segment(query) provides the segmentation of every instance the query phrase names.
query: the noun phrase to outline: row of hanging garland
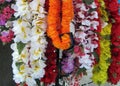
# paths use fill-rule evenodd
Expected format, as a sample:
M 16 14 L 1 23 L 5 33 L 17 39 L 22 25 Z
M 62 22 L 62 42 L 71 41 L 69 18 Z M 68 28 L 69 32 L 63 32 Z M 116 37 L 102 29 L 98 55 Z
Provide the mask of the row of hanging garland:
M 93 82 L 100 85 L 105 83 L 109 82 L 113 84 L 117 84 L 120 79 L 120 33 L 119 29 L 120 23 L 119 0 L 0 0 L 0 27 L 1 31 L 0 34 L 0 38 L 3 43 L 9 43 L 13 39 L 14 43 L 12 43 L 11 47 L 14 52 L 12 53 L 13 59 L 12 67 L 13 69 L 13 78 L 15 82 L 16 82 L 18 86 L 55 86 L 53 85 L 60 86 L 80 86 L 82 85 L 80 81 L 84 75 L 86 75 L 88 70 L 92 70 L 93 75 L 91 78 Z

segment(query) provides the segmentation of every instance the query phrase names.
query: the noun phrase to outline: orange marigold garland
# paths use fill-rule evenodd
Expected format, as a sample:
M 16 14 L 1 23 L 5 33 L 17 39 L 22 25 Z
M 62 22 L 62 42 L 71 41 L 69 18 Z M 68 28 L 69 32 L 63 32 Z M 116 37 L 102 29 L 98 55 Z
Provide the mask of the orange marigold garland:
M 70 23 L 73 17 L 73 9 L 72 0 L 62 0 L 62 5 L 61 4 L 61 1 L 59 0 L 50 0 L 49 3 L 50 8 L 49 6 L 48 17 L 48 27 L 47 34 L 49 38 L 50 36 L 51 40 L 52 38 L 53 44 L 56 48 L 62 49 L 62 50 L 70 48 L 71 44 L 70 35 L 68 34 L 70 31 Z M 61 12 L 61 7 L 62 6 L 62 18 L 61 16 L 60 18 L 61 14 L 60 16 Z M 61 33 L 58 32 L 58 29 L 61 28 Z M 60 33 L 61 34 L 64 34 L 62 35 L 61 36 L 60 38 Z M 60 21 L 61 19 L 61 23 L 60 25 Z

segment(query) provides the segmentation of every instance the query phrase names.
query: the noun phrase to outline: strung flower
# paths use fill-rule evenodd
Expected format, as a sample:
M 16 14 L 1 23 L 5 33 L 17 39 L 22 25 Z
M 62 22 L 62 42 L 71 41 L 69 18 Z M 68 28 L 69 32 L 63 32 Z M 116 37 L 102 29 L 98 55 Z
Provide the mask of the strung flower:
M 48 43 L 45 55 L 47 57 L 46 64 L 47 66 L 45 68 L 45 75 L 41 80 L 45 85 L 50 86 L 54 86 L 51 84 L 55 84 L 57 78 L 58 72 L 57 63 L 56 63 L 58 56 L 57 58 L 57 53 L 55 48 L 52 44 L 52 42 L 49 38 L 47 39 Z
M 79 65 L 80 63 L 79 67 L 81 68 L 90 69 L 92 67 L 95 62 L 94 60 L 96 60 L 94 55 L 93 53 L 97 51 L 95 50 L 99 50 L 99 44 L 98 40 L 99 40 L 98 36 L 99 35 L 94 32 L 99 32 L 99 22 L 97 9 L 98 9 L 97 5 L 95 1 L 93 1 L 89 4 L 88 5 L 86 1 L 86 3 L 81 0 L 78 1 L 74 0 L 73 2 L 74 6 L 74 9 L 75 13 L 74 11 L 75 16 L 74 20 L 76 29 L 75 32 L 75 40 L 74 53 L 75 53 L 77 58 L 79 58 Z M 96 9 L 97 10 L 92 10 L 92 9 Z
M 70 23 L 73 17 L 73 9 L 72 0 L 62 0 L 62 5 L 61 2 L 58 0 L 49 0 L 49 4 L 50 8 L 49 6 L 48 17 L 48 25 L 47 34 L 52 40 L 53 41 L 53 45 L 57 48 L 64 50 L 70 48 L 71 46 L 70 33 L 69 35 L 70 31 Z M 60 12 L 62 12 L 62 16 L 61 14 Z M 58 33 L 58 29 L 60 30 Z M 66 5 L 67 3 L 68 5 L 68 6 Z M 59 35 L 62 34 L 61 36 Z M 60 17 L 61 16 L 63 17 Z
M 79 59 L 79 60 L 80 65 L 81 63 L 80 68 L 83 68 L 90 69 L 92 65 L 93 61 L 91 60 L 89 55 L 84 55 L 86 56 L 81 56 Z
M 14 34 L 12 30 L 8 30 L 10 31 L 2 31 L 1 34 L 0 39 L 1 39 L 3 43 L 9 43 L 11 40 L 12 42 L 12 40 L 14 36 Z
M 26 42 L 30 41 L 30 27 L 31 27 L 30 23 L 24 20 L 20 19 L 19 19 L 13 22 L 13 29 L 14 33 L 16 36 L 14 39 L 15 42 L 19 42 L 22 41 L 24 43 L 28 43 Z
M 63 59 L 62 64 L 62 71 L 66 73 L 71 73 L 74 69 L 74 60 L 71 58 L 69 57 L 67 57 Z
M 6 0 L 0 0 L 0 4 L 3 4 L 5 1 Z
M 13 81 L 14 79 L 16 83 L 24 82 L 25 81 L 25 77 L 28 77 L 27 74 L 30 70 L 29 67 L 29 65 L 24 64 L 28 62 L 28 59 L 26 62 L 26 58 L 27 59 L 29 55 L 27 54 L 28 52 L 27 46 L 26 45 L 21 54 L 22 55 L 19 55 L 17 47 L 17 44 L 15 43 L 11 45 L 11 47 L 14 51 L 13 55 L 12 53 L 13 58 L 12 69 L 13 67 L 13 72 L 14 76 L 13 77 Z M 24 53 L 25 52 L 27 53 Z
M 0 26 L 3 25 L 5 25 L 6 21 L 6 19 L 4 15 L 2 14 L 0 14 Z
M 40 79 L 44 76 L 45 72 L 44 68 L 45 68 L 46 65 L 45 64 L 43 60 L 35 60 L 31 62 L 30 65 L 31 65 L 32 71 L 33 72 L 31 76 L 35 79 L 37 78 Z
M 6 19 L 7 20 L 11 18 L 14 13 L 14 10 L 9 6 L 5 7 L 2 11 L 2 15 L 3 13 Z
M 62 52 L 66 54 L 62 56 L 67 58 L 63 58 L 62 62 L 62 72 L 66 73 L 70 73 L 68 77 L 63 77 L 63 82 L 65 82 L 65 85 L 68 86 L 80 86 L 80 79 L 82 75 L 86 73 L 86 71 L 92 69 L 92 68 L 95 63 L 96 58 L 94 54 L 92 54 L 96 52 L 96 50 L 99 50 L 99 43 L 98 33 L 100 28 L 99 27 L 100 24 L 99 23 L 97 8 L 98 9 L 96 2 L 94 0 L 89 4 L 88 5 L 86 1 L 86 3 L 81 0 L 73 0 L 74 8 L 74 15 L 75 13 L 74 22 L 75 26 L 74 39 L 75 39 L 74 43 L 74 47 L 69 50 L 65 50 Z M 96 10 L 93 10 L 94 9 Z
M 11 2 L 7 2 L 7 4 L 5 0 L 0 0 L 1 7 L 0 8 L 0 40 L 4 43 L 2 44 L 7 43 L 11 42 L 11 41 L 14 36 L 14 34 L 12 30 L 11 31 L 12 27 L 12 22 L 14 19 L 14 15 L 13 17 L 14 11 L 11 7 L 11 6 L 15 1 L 14 0 Z
M 18 85 L 22 85 L 33 86 L 37 86 L 37 84 L 38 84 L 36 80 L 41 80 L 41 78 L 43 78 L 45 74 L 45 69 L 44 69 L 46 66 L 45 61 L 46 59 L 44 53 L 45 53 L 45 49 L 47 44 L 45 37 L 46 25 L 46 18 L 44 10 L 44 3 L 46 3 L 42 0 L 43 1 L 38 1 L 36 4 L 36 0 L 29 2 L 22 0 L 23 1 L 17 0 L 15 5 L 13 7 L 15 10 L 16 11 L 15 14 L 16 17 L 20 17 L 15 21 L 13 23 L 13 30 L 15 35 L 14 42 L 11 46 L 11 47 L 13 50 L 14 51 L 12 55 L 13 55 L 13 62 L 12 66 L 13 70 L 13 74 L 14 74 L 13 78 Z M 35 9 L 32 9 L 31 5 L 32 5 L 35 4 L 37 5 L 36 10 Z M 38 9 L 42 9 L 42 12 L 41 10 L 37 10 Z
M 6 0 L 7 2 L 11 2 L 13 0 Z
M 15 11 L 14 15 L 15 17 L 22 16 L 26 16 L 26 18 L 30 18 L 32 16 L 30 14 L 28 2 L 24 0 L 18 0 L 20 1 L 17 0 L 15 5 L 12 6 L 12 7 Z
M 74 48 L 74 52 L 76 56 L 84 56 L 84 52 L 82 47 L 75 45 Z
M 112 21 L 111 36 L 111 41 L 112 45 L 111 50 L 112 61 L 110 66 L 108 70 L 108 78 L 109 76 L 108 81 L 113 84 L 117 84 L 119 82 L 120 78 L 120 71 L 119 73 L 120 69 L 120 64 L 119 66 L 120 58 L 120 53 L 119 55 L 120 50 L 119 46 L 120 42 L 120 37 L 119 39 L 120 33 L 120 28 L 119 30 L 120 25 L 120 21 L 119 8 L 119 0 L 112 0 L 115 2 L 105 0 L 106 6 L 108 11 L 109 11 L 111 18 L 110 16 L 111 23 Z
M 108 15 L 105 9 L 106 9 L 105 5 L 104 0 L 102 0 L 100 1 L 100 5 L 101 19 L 102 23 L 106 23 L 106 25 L 102 24 L 103 25 L 101 31 L 100 36 L 101 34 L 100 45 L 101 51 L 100 58 L 98 64 L 96 64 L 93 70 L 93 74 L 92 79 L 94 83 L 98 84 L 102 84 L 106 83 L 107 79 L 108 79 L 108 75 L 107 73 L 110 63 L 111 54 L 110 47 L 111 43 L 110 45 L 110 38 L 109 38 L 111 34 L 111 29 L 112 25 L 109 23 L 108 22 Z M 103 16 L 104 14 L 104 18 Z

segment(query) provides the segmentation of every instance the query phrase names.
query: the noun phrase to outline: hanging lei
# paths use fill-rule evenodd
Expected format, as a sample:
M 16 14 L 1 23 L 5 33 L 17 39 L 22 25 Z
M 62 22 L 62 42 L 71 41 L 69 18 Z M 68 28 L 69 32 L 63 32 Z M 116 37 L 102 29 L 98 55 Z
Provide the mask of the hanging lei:
M 11 7 L 11 5 L 16 1 L 12 0 L 8 0 L 4 1 L 6 0 L 1 0 L 0 3 L 0 40 L 1 40 L 3 44 L 11 42 L 14 36 L 14 34 L 12 30 L 11 31 L 12 25 L 12 21 L 15 20 L 14 15 L 13 17 L 14 11 Z
M 43 82 L 45 86 L 52 86 L 56 84 L 56 79 L 58 74 L 57 61 L 57 52 L 56 48 L 52 45 L 52 40 L 51 42 L 50 38 L 47 38 L 47 41 L 48 43 L 45 55 L 47 57 L 46 64 L 47 66 L 45 68 L 45 74 L 43 78 L 41 80 L 42 84 Z M 48 10 L 49 5 L 48 7 L 49 0 L 46 0 L 45 6 L 46 10 L 47 12 Z
M 44 54 L 47 43 L 45 38 L 45 34 L 44 34 L 46 30 L 46 19 L 45 15 L 44 6 L 45 1 L 44 0 L 40 1 L 38 0 L 34 0 L 30 2 L 29 2 L 25 0 L 16 0 L 16 3 L 13 7 L 16 12 L 15 11 L 15 16 L 19 18 L 17 20 L 13 22 L 13 30 L 15 34 L 14 42 L 11 46 L 11 47 L 13 50 L 14 51 L 12 55 L 13 57 L 13 64 L 12 62 L 13 74 L 14 74 L 13 77 L 14 80 L 18 85 L 33 86 L 41 84 L 39 80 L 44 76 L 45 72 L 44 67 L 45 69 L 45 59 L 46 59 Z
M 48 44 L 45 55 L 46 55 L 47 59 L 46 61 L 46 65 L 47 65 L 45 69 L 45 74 L 43 78 L 41 80 L 44 84 L 46 86 L 52 86 L 56 84 L 56 79 L 58 74 L 58 70 L 56 62 L 58 61 L 56 61 L 57 59 L 57 53 L 56 49 L 52 44 L 52 42 L 48 37 L 47 42 L 48 40 Z
M 83 74 L 86 74 L 86 70 L 90 70 L 95 62 L 95 61 L 97 57 L 94 56 L 94 54 L 99 54 L 99 46 L 98 35 L 94 32 L 99 32 L 99 22 L 97 9 L 96 2 L 94 1 L 86 1 L 78 0 L 80 1 L 74 0 L 73 0 L 74 8 L 75 13 L 74 11 L 75 16 L 74 20 L 75 28 L 75 32 L 74 36 L 75 42 L 74 48 L 67 50 L 66 49 L 63 53 L 63 59 L 61 63 L 62 63 L 62 71 L 64 75 L 68 75 L 70 76 L 66 78 L 63 78 L 63 81 L 65 81 L 65 85 L 68 86 L 80 86 L 80 80 Z M 98 51 L 97 53 L 94 52 Z
M 52 39 L 53 43 L 54 46 L 59 49 L 63 49 L 62 50 L 70 48 L 71 44 L 70 33 L 69 34 L 70 23 L 73 17 L 73 11 L 72 0 L 62 0 L 62 16 L 60 15 L 61 11 L 60 13 L 61 9 L 61 1 L 59 0 L 49 0 L 49 4 L 50 8 L 49 6 L 48 17 L 48 26 L 47 33 L 48 37 L 50 37 Z
M 108 15 L 106 9 L 105 5 L 104 0 L 99 0 L 100 5 L 101 23 L 102 29 L 100 33 L 101 36 L 100 41 L 100 48 L 101 50 L 99 62 L 100 63 L 96 64 L 93 70 L 93 74 L 92 79 L 94 83 L 98 84 L 102 84 L 106 83 L 107 79 L 108 79 L 108 75 L 107 72 L 110 65 L 111 60 L 111 56 L 110 45 L 111 45 L 110 41 L 111 27 L 112 27 L 111 23 L 109 23 Z
M 117 84 L 119 82 L 120 78 L 120 9 L 119 11 L 120 7 L 119 8 L 120 1 L 119 0 L 115 0 L 109 1 L 111 0 L 107 1 L 109 0 L 105 0 L 107 8 L 110 13 L 110 17 L 111 21 L 113 24 L 112 25 L 111 38 L 112 46 L 111 51 L 112 55 L 111 53 L 112 57 L 112 62 L 109 68 L 108 73 L 108 77 L 109 75 L 108 81 L 112 83 L 113 84 Z
M 77 57 L 79 61 L 80 66 L 79 67 L 80 69 L 84 69 L 87 70 L 91 69 L 96 60 L 96 58 L 97 58 L 99 57 L 94 55 L 100 52 L 95 53 L 97 52 L 95 51 L 99 51 L 99 43 L 98 38 L 99 40 L 97 32 L 101 31 L 99 30 L 99 24 L 98 14 L 97 10 L 97 6 L 96 2 L 92 0 L 91 1 L 87 1 L 81 0 L 79 1 L 74 1 L 75 11 L 75 20 L 74 18 L 75 23 L 75 27 L 76 29 L 74 37 L 75 38 L 75 42 L 74 51 L 75 57 Z

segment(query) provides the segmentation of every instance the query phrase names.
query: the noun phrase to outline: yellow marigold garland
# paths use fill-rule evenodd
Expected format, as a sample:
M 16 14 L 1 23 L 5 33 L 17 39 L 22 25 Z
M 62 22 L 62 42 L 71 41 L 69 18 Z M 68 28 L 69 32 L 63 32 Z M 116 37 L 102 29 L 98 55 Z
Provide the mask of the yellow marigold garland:
M 57 48 L 64 50 L 64 49 L 68 49 L 70 46 L 70 41 L 71 43 L 70 36 L 70 35 L 66 33 L 69 33 L 70 31 L 70 23 L 73 17 L 73 9 L 72 0 L 62 0 L 62 17 L 60 17 L 61 7 L 61 1 L 59 0 L 49 0 L 49 4 L 50 8 L 49 6 L 48 17 L 48 24 L 47 35 L 52 39 L 53 43 L 53 45 Z M 61 28 L 61 33 L 58 32 L 58 29 Z M 60 39 L 60 34 L 63 34 L 61 37 Z M 61 19 L 61 23 L 60 25 L 60 21 Z
M 107 21 L 108 23 L 108 16 L 106 11 L 105 10 L 106 6 L 105 8 L 105 4 L 103 0 L 99 0 L 100 4 L 101 4 L 101 8 L 100 9 L 102 21 L 103 25 L 101 26 L 103 26 L 100 34 L 101 34 L 101 38 L 100 43 L 101 51 L 99 63 L 94 67 L 93 71 L 93 75 L 92 79 L 94 83 L 99 84 L 103 84 L 107 81 L 108 77 L 107 71 L 109 67 L 110 63 L 111 54 L 110 50 L 110 46 L 111 42 L 110 44 L 110 38 L 109 38 L 111 33 L 111 29 L 112 25 L 109 23 L 108 25 Z

